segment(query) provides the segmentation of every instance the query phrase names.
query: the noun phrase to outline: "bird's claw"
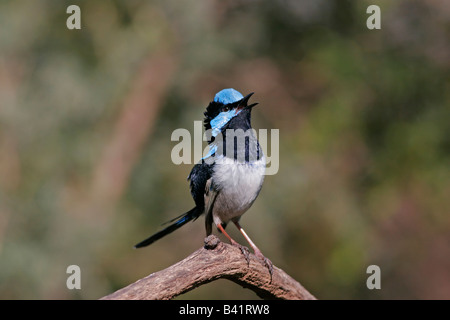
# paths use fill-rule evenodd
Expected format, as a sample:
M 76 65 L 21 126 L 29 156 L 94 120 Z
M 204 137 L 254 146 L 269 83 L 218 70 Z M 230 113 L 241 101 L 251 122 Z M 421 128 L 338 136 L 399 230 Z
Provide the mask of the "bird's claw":
M 273 263 L 267 258 L 263 255 L 259 249 L 255 248 L 255 256 L 261 260 L 263 261 L 269 272 L 270 276 L 270 282 L 272 282 L 273 272 Z M 239 248 L 244 256 L 247 262 L 248 267 L 250 263 L 250 250 L 246 247 L 240 244 L 233 240 L 232 242 L 231 240 L 231 244 Z
M 246 247 L 234 241 L 233 243 L 232 241 L 232 245 L 236 246 L 240 249 L 246 260 L 249 267 L 250 263 L 250 250 Z
M 255 253 L 256 257 L 262 260 L 267 268 L 269 272 L 270 276 L 270 282 L 272 282 L 273 272 L 273 263 L 261 253 L 261 251 L 257 250 L 259 251 L 255 251 Z

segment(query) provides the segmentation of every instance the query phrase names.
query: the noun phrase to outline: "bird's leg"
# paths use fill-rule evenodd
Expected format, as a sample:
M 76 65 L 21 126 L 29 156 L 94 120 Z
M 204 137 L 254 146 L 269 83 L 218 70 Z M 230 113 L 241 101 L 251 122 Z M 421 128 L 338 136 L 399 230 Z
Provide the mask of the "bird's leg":
M 264 261 L 265 264 L 269 271 L 272 280 L 273 270 L 273 265 L 271 261 L 263 255 L 259 248 L 257 247 L 243 229 L 237 221 L 233 221 L 236 226 L 253 249 L 256 256 Z
M 239 247 L 246 260 L 248 265 L 249 265 L 250 261 L 250 255 L 249 257 L 250 252 L 249 252 L 248 248 L 245 247 L 241 245 L 229 236 L 228 234 L 223 227 L 222 224 L 218 224 L 217 226 L 218 230 L 222 233 L 229 239 L 231 244 L 235 246 Z

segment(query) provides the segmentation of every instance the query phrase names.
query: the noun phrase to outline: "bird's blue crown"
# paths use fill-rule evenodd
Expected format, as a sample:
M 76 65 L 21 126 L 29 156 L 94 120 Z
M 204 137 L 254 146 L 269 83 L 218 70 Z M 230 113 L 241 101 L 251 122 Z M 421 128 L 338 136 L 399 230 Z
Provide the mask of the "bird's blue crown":
M 214 98 L 214 102 L 216 102 L 224 104 L 230 104 L 238 101 L 244 98 L 244 97 L 241 93 L 234 89 L 230 88 L 226 89 L 224 89 L 217 93 Z

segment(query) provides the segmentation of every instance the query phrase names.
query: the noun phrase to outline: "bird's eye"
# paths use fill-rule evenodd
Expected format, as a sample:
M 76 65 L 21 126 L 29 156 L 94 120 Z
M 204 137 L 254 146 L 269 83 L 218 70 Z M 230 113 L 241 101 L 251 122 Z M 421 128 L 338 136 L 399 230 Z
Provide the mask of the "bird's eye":
M 228 112 L 230 110 L 230 106 L 224 106 L 223 109 L 224 112 Z

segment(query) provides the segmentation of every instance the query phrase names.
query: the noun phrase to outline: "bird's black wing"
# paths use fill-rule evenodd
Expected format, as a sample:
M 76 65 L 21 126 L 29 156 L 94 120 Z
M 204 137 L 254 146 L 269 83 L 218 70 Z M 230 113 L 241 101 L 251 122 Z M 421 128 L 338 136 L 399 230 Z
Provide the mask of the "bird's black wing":
M 192 170 L 188 178 L 190 182 L 191 193 L 193 197 L 196 204 L 196 208 L 201 208 L 201 213 L 206 213 L 205 222 L 206 234 L 209 235 L 212 233 L 212 229 L 213 219 L 212 211 L 216 197 L 218 193 L 213 184 L 212 179 L 214 163 L 208 164 L 203 161 L 200 163 L 195 165 Z
M 205 204 L 204 202 L 205 188 L 207 181 L 212 177 L 214 163 L 212 164 L 208 164 L 203 161 L 194 166 L 189 175 L 188 178 L 190 185 L 191 194 L 196 204 L 196 206 L 203 209 Z

